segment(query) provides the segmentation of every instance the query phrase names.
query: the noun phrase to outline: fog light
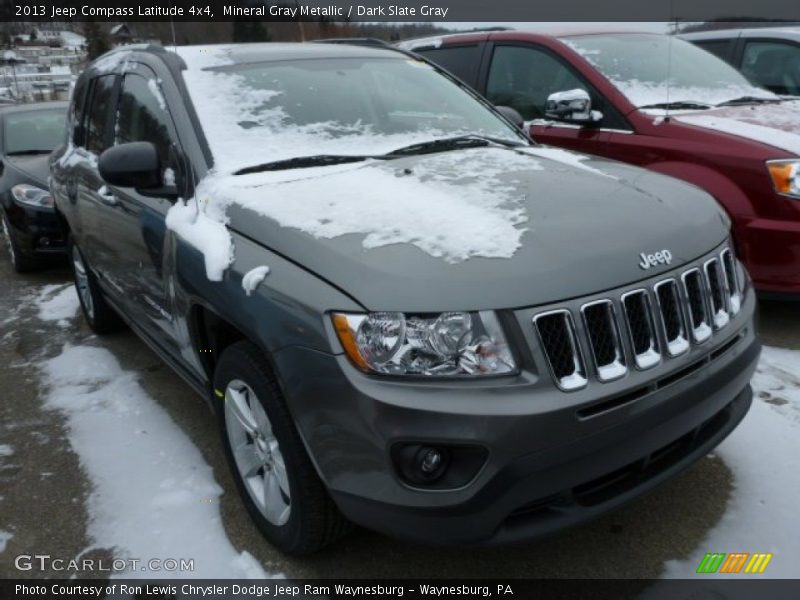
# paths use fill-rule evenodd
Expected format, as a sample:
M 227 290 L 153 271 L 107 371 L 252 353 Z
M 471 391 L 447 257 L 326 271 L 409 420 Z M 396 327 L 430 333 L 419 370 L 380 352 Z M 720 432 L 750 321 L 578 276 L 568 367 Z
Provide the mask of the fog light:
M 442 449 L 430 446 L 421 446 L 415 454 L 413 462 L 416 478 L 420 482 L 429 484 L 441 478 L 447 469 L 449 455 L 446 449 Z
M 399 442 L 392 447 L 391 454 L 399 476 L 405 482 L 414 487 L 434 489 L 453 489 L 467 484 L 478 472 L 488 456 L 488 452 L 485 447 L 470 445 L 447 445 L 413 442 Z
M 420 467 L 422 472 L 428 474 L 434 473 L 442 462 L 442 456 L 440 451 L 436 449 L 429 449 L 424 455 Z

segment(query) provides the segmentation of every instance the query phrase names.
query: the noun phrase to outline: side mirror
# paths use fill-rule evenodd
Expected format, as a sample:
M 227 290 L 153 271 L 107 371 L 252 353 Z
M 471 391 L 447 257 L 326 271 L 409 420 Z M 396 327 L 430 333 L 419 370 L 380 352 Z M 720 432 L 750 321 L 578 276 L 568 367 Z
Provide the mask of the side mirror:
M 591 110 L 591 100 L 589 94 L 584 90 L 579 88 L 555 93 L 548 96 L 545 106 L 545 118 L 565 122 L 577 124 L 595 124 L 601 121 L 603 117 L 602 112 Z
M 104 151 L 99 158 L 98 167 L 100 175 L 108 184 L 119 187 L 131 187 L 139 189 L 155 188 L 161 185 L 161 179 L 160 164 L 156 147 L 150 142 L 132 142 L 111 147 Z
M 101 155 L 98 162 L 98 169 L 101 176 L 106 183 L 118 187 L 132 187 L 142 194 L 150 196 L 168 196 L 177 195 L 177 188 L 173 185 L 164 185 L 163 177 L 157 150 L 154 144 L 147 142 L 132 142 L 114 146 L 104 151 Z
M 524 119 L 520 113 L 512 107 L 508 106 L 499 105 L 494 107 L 497 112 L 498 112 L 515 126 L 520 129 L 524 129 Z

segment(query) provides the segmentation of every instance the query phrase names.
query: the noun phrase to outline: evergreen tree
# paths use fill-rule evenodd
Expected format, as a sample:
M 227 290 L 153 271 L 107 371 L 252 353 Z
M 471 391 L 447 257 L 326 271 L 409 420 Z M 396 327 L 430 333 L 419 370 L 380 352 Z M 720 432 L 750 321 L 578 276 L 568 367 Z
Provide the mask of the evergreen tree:
M 250 19 L 246 17 L 234 20 L 232 34 L 233 42 L 237 43 L 260 42 L 271 41 L 271 36 L 261 21 Z
M 89 60 L 93 60 L 106 52 L 110 49 L 108 38 L 105 32 L 96 21 L 88 20 L 83 23 L 83 34 L 86 39 L 86 47 Z

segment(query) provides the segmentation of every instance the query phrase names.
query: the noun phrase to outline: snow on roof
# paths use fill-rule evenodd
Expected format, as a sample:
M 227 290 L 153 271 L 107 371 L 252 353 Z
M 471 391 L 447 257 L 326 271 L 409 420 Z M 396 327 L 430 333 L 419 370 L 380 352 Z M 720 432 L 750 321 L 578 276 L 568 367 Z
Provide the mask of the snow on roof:
M 129 36 L 132 35 L 130 29 L 127 24 L 120 24 L 113 26 L 110 30 L 110 35 L 125 35 Z

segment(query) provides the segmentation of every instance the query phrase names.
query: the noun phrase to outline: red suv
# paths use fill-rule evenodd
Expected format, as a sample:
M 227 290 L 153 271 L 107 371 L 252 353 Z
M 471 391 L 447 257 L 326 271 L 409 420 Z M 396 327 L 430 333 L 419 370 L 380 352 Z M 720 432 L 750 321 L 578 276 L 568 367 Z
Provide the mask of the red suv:
M 548 35 L 519 31 L 460 34 L 399 43 L 450 70 L 497 106 L 508 106 L 519 112 L 533 138 L 540 142 L 635 164 L 691 182 L 713 194 L 733 219 L 737 248 L 762 295 L 800 297 L 800 102 L 753 86 L 746 78 L 721 59 L 685 41 L 665 35 L 642 33 L 576 32 Z

